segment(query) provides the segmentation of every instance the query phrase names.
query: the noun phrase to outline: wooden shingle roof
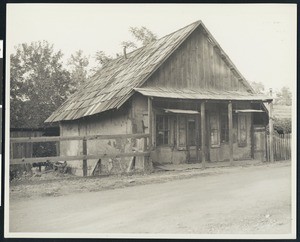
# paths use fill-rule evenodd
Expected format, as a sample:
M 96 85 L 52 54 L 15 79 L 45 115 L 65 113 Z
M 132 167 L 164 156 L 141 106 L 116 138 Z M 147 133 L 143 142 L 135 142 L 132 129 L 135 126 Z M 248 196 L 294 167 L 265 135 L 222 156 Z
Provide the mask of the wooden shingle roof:
M 134 89 L 140 87 L 154 72 L 182 43 L 200 24 L 215 46 L 219 49 L 222 57 L 226 59 L 228 64 L 233 68 L 240 77 L 241 82 L 252 92 L 253 90 L 242 75 L 238 71 L 234 65 L 200 20 L 183 28 L 132 52 L 127 54 L 127 59 L 123 56 L 113 60 L 108 63 L 91 78 L 75 93 L 62 104 L 45 122 L 54 122 L 66 120 L 73 120 L 103 112 L 109 110 L 121 107 L 130 97 L 135 92 Z

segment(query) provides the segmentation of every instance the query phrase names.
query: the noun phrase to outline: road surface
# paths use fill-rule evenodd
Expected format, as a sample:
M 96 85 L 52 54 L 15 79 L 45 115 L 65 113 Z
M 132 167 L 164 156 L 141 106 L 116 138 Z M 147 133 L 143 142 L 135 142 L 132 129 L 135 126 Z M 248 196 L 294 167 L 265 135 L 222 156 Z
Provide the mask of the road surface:
M 16 232 L 95 233 L 140 233 L 183 234 L 216 234 L 220 233 L 239 234 L 250 234 L 291 233 L 291 168 L 289 163 L 284 165 L 240 167 L 239 169 L 225 169 L 224 173 L 170 181 L 164 183 L 141 185 L 97 192 L 89 192 L 53 197 L 41 197 L 33 199 L 16 200 L 10 201 L 9 232 Z

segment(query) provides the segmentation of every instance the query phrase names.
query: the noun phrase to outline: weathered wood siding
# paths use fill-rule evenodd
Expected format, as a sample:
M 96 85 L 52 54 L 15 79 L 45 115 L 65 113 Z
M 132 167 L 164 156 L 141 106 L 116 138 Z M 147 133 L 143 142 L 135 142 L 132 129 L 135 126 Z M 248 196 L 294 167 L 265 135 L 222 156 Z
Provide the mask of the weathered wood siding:
M 28 158 L 33 157 L 33 143 L 17 143 L 11 145 L 10 153 L 10 157 L 13 158 Z M 28 137 L 38 137 L 43 136 L 44 132 L 42 131 L 10 131 L 10 136 L 11 138 Z
M 202 32 L 200 28 L 190 35 L 183 43 L 153 75 L 143 86 L 156 87 L 161 87 L 182 88 L 226 90 L 246 91 L 247 89 L 238 79 L 221 57 L 216 49 L 209 40 Z
M 60 128 L 61 136 L 79 136 L 101 134 L 132 134 L 132 124 L 128 107 L 115 112 L 107 112 L 100 115 L 94 115 L 83 119 L 61 123 Z M 88 154 L 120 153 L 121 152 L 132 152 L 132 146 L 131 139 L 112 139 L 110 140 L 87 140 L 87 146 Z M 101 168 L 102 172 L 111 174 L 124 172 L 126 170 L 131 159 L 130 157 L 121 157 L 123 158 L 109 159 L 101 159 Z M 60 141 L 60 148 L 61 156 L 73 156 L 82 155 L 82 141 Z M 77 161 L 71 161 L 67 164 L 72 167 L 72 172 L 76 175 L 83 176 L 83 163 L 82 159 Z M 91 175 L 96 165 L 98 160 L 88 160 L 87 165 L 88 171 L 87 175 Z

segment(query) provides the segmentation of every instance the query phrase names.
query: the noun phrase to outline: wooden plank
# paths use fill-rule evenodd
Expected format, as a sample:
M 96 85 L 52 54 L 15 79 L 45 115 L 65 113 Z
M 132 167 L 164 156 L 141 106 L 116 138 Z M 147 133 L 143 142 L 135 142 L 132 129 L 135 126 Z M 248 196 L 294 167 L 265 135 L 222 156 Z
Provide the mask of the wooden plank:
M 196 115 L 196 159 L 198 163 L 199 161 L 199 139 L 200 137 L 199 132 L 199 128 L 201 117 L 199 119 L 199 115 Z
M 83 156 L 87 156 L 87 141 L 84 137 L 83 142 L 83 153 L 82 151 Z M 87 159 L 83 159 L 83 176 L 87 176 Z
M 270 141 L 269 139 L 270 143 L 270 162 L 274 162 L 273 140 L 273 134 L 274 130 L 273 123 L 273 105 L 272 100 L 269 104 L 269 127 L 270 137 L 269 135 Z
M 143 140 L 143 152 L 146 152 L 147 150 L 147 137 L 144 137 Z
M 203 34 L 202 45 L 203 51 L 202 49 L 203 56 L 202 61 L 203 59 L 203 72 L 204 84 L 204 88 L 208 88 L 209 86 L 209 82 L 208 67 L 207 63 L 208 61 L 208 57 L 209 59 L 207 52 L 206 38 Z
M 150 134 L 149 137 L 149 149 L 152 149 L 153 145 L 152 140 L 153 135 L 152 122 L 153 113 L 152 112 L 152 101 L 151 97 L 148 97 L 148 133 Z
M 68 156 L 54 157 L 50 157 L 30 158 L 26 158 L 12 159 L 10 160 L 10 164 L 17 164 L 34 163 L 50 161 L 52 162 L 61 161 L 69 161 L 80 160 L 87 159 L 85 160 L 92 159 L 111 158 L 130 157 L 136 156 L 134 157 L 143 156 L 147 156 L 151 153 L 148 151 L 146 152 L 137 152 L 127 153 L 109 154 L 89 155 L 83 156 L 85 155 L 77 156 Z
M 60 142 L 56 142 L 55 144 L 56 150 L 56 155 L 59 156 L 60 156 Z
M 10 143 L 28 143 L 41 142 L 45 142 L 73 140 L 82 140 L 85 138 L 88 140 L 99 139 L 97 140 L 106 139 L 126 138 L 140 138 L 149 137 L 150 135 L 151 134 L 139 133 L 137 134 L 128 134 L 108 135 L 99 135 L 79 136 L 68 136 L 62 137 L 58 136 L 44 137 L 38 137 L 10 138 Z
M 189 131 L 188 122 L 188 118 L 186 118 L 185 121 L 186 139 L 186 147 L 187 161 L 189 164 L 191 155 L 190 152 L 189 137 Z
M 232 108 L 232 102 L 229 102 L 228 105 L 228 127 L 229 143 L 229 155 L 230 165 L 233 165 L 233 125 Z
M 201 143 L 202 159 L 202 168 L 205 168 L 206 167 L 206 163 L 205 154 L 206 152 L 205 148 L 206 150 L 205 141 L 205 104 L 204 100 L 201 104 Z

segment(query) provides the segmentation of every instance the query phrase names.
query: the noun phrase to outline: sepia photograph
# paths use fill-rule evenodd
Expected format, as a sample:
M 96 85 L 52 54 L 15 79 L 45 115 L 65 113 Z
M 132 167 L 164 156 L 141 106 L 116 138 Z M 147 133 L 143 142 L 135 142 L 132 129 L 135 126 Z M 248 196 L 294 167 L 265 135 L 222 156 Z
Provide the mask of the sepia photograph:
M 6 62 L 5 193 L 4 236 L 8 238 L 162 238 L 203 239 L 296 239 L 296 126 L 297 4 L 15 4 L 9 3 L 6 14 Z

